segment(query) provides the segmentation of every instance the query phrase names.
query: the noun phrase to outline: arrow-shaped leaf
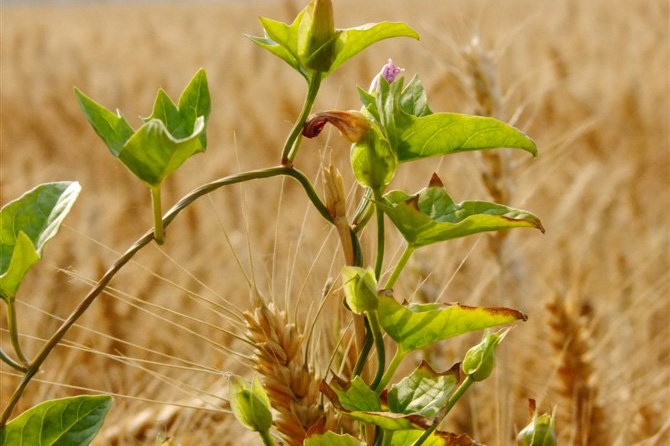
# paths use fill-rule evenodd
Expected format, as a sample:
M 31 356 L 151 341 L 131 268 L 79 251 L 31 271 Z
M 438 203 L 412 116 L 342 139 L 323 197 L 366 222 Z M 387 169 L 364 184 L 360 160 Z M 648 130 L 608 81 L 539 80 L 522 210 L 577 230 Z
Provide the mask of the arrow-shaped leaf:
M 81 188 L 78 182 L 43 183 L 0 209 L 0 296 L 4 299 L 10 299 L 14 297 L 19 286 L 29 268 L 42 257 L 42 252 L 47 241 L 56 235 L 62 222 L 78 196 Z
M 113 400 L 111 396 L 79 396 L 77 397 L 47 401 L 28 410 L 10 422 L 0 430 L 0 446 L 22 445 L 41 446 L 86 446 L 92 441 L 101 426 Z
M 412 414 L 420 415 L 429 418 L 435 418 L 446 405 L 450 394 L 459 380 L 459 365 L 443 373 L 436 372 L 423 360 L 418 368 L 410 375 L 391 387 L 387 394 L 387 400 L 390 410 L 395 413 Z
M 518 321 L 527 319 L 526 315 L 514 309 L 495 307 L 474 307 L 457 304 L 400 304 L 393 297 L 380 295 L 379 300 L 378 313 L 381 326 L 391 338 L 397 342 L 398 348 L 405 352 L 421 348 L 439 341 L 460 335 L 469 332 L 497 326 L 510 324 Z
M 529 212 L 494 203 L 479 201 L 467 201 L 456 204 L 448 194 L 438 177 L 434 175 L 430 185 L 412 197 L 401 191 L 392 191 L 385 195 L 384 200 L 380 205 L 411 246 L 415 248 L 477 233 L 522 227 L 535 228 L 545 232 L 538 217 Z
M 422 444 L 422 446 L 480 446 L 482 445 L 464 434 L 458 435 L 450 432 L 436 431 L 429 436 Z M 396 431 L 393 436 L 391 443 L 391 446 L 412 446 L 417 439 L 422 435 L 422 432 L 417 430 L 408 430 L 404 431 Z

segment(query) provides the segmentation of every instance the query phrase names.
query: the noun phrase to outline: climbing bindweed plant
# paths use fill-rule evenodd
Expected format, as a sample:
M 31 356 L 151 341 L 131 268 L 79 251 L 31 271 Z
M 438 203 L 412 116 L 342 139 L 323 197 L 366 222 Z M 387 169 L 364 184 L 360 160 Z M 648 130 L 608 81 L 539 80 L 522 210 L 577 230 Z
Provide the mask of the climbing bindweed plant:
M 367 89 L 358 88 L 361 109 L 311 112 L 322 81 L 352 57 L 379 40 L 398 37 L 420 37 L 405 23 L 380 22 L 347 29 L 335 29 L 331 1 L 314 0 L 289 24 L 261 17 L 265 36 L 248 38 L 284 61 L 308 83 L 303 109 L 278 154 L 278 165 L 223 177 L 193 190 L 163 214 L 160 187 L 188 158 L 207 149 L 206 129 L 212 104 L 205 70 L 198 71 L 176 102 L 159 89 L 152 112 L 140 128 L 134 130 L 119 112 L 112 112 L 75 88 L 75 94 L 84 115 L 114 157 L 149 188 L 154 225 L 115 262 L 33 358 L 26 357 L 20 345 L 15 302 L 20 285 L 30 267 L 42 257 L 46 241 L 53 237 L 81 191 L 78 182 L 43 183 L 0 210 L 0 296 L 5 306 L 13 354 L 0 350 L 0 359 L 24 376 L 5 405 L 0 421 L 0 445 L 87 445 L 93 440 L 113 400 L 109 396 L 85 396 L 44 402 L 9 421 L 19 398 L 60 340 L 107 286 L 110 280 L 137 252 L 152 242 L 166 243 L 165 229 L 185 208 L 204 195 L 227 185 L 283 175 L 297 180 L 320 215 L 337 229 L 345 260 L 340 276 L 341 291 L 352 321 L 356 361 L 347 376 L 332 375 L 319 384 L 323 403 L 350 423 L 327 423 L 323 418 L 315 420 L 304 435 L 295 436 L 273 417 L 287 402 L 278 400 L 257 376 L 250 380 L 230 375 L 230 406 L 235 416 L 266 445 L 276 445 L 278 439 L 289 444 L 349 446 L 441 446 L 478 444 L 463 434 L 440 431 L 439 426 L 469 387 L 487 378 L 494 370 L 496 351 L 512 325 L 527 318 L 522 312 L 510 308 L 474 307 L 457 304 L 414 304 L 394 294 L 393 288 L 414 251 L 422 247 L 477 233 L 529 227 L 544 231 L 540 220 L 530 212 L 483 201 L 455 202 L 436 173 L 425 188 L 416 192 L 388 189 L 398 169 L 410 169 L 411 161 L 475 150 L 513 147 L 537 156 L 536 144 L 520 130 L 492 118 L 431 111 L 424 86 L 416 75 L 406 84 L 401 69 L 389 60 Z M 348 216 L 342 176 L 334 165 L 324 167 L 325 198 L 321 198 L 312 182 L 297 166 L 302 137 L 316 138 L 329 122 L 351 143 L 351 168 L 361 193 L 355 215 Z M 484 329 L 482 341 L 470 349 L 462 360 L 446 371 L 438 371 L 424 360 L 408 376 L 396 377 L 397 370 L 410 353 L 463 334 Z M 533 403 L 531 424 L 518 435 L 522 446 L 555 445 L 553 416 L 536 416 Z M 391 230 L 398 231 L 406 241 L 406 249 L 386 281 L 383 277 L 385 235 Z M 376 225 L 376 252 L 365 253 L 360 242 L 361 232 L 374 218 Z M 385 215 L 393 226 L 386 226 Z M 374 348 L 376 359 L 369 358 Z

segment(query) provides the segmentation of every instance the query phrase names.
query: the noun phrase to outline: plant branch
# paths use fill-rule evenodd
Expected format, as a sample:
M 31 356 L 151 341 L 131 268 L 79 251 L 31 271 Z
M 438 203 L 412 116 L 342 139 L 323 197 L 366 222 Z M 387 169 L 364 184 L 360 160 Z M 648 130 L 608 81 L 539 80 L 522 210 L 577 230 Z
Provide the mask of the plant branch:
M 393 288 L 393 287 L 414 251 L 416 249 L 412 247 L 409 243 L 406 249 L 405 249 L 401 258 L 396 265 L 384 288 L 389 289 Z
M 153 213 L 154 231 L 156 243 L 160 245 L 164 244 L 164 228 L 162 223 L 161 196 L 161 190 L 160 185 L 155 187 L 153 185 L 151 188 L 151 193 Z
M 25 375 L 4 410 L 0 418 L 0 429 L 5 425 L 24 390 L 32 378 L 38 371 L 51 352 L 71 327 L 75 323 L 102 292 L 113 278 L 125 264 L 129 262 L 137 252 L 154 240 L 154 231 L 150 230 L 137 240 L 106 272 L 78 306 L 46 342 L 26 371 Z M 308 196 L 321 215 L 329 222 L 334 223 L 322 201 L 321 201 L 308 178 L 301 172 L 285 165 L 231 175 L 206 184 L 197 188 L 186 195 L 167 212 L 162 220 L 163 227 L 167 227 L 176 217 L 183 210 L 199 198 L 225 186 L 252 180 L 283 175 L 289 176 L 297 180 L 303 187 Z
M 276 446 L 274 441 L 268 430 L 264 431 L 258 431 L 259 434 L 263 442 L 264 446 Z
M 385 349 L 383 337 L 380 326 L 377 311 L 375 310 L 367 312 L 367 316 L 375 345 L 378 359 L 378 369 L 370 387 L 374 389 L 381 382 L 385 368 Z
M 399 348 L 398 348 L 387 369 L 377 386 L 374 386 L 373 389 L 376 393 L 380 394 L 388 384 L 392 378 L 396 371 L 398 367 L 408 352 Z
M 28 366 L 29 362 L 23 353 L 20 345 L 20 341 L 18 335 L 18 326 L 17 322 L 15 305 L 15 301 L 14 296 L 6 300 L 7 305 L 7 311 L 8 329 L 12 346 L 19 360 L 24 366 Z
M 0 348 L 0 359 L 11 367 L 21 372 L 25 373 L 27 370 L 27 368 L 15 361 L 10 357 Z
M 296 156 L 300 142 L 302 129 L 311 111 L 319 89 L 322 77 L 321 72 L 314 72 L 309 81 L 308 92 L 300 115 L 293 127 L 284 145 L 282 153 L 281 164 L 285 166 L 291 166 Z
M 378 281 L 381 275 L 383 265 L 384 255 L 384 215 L 382 209 L 375 203 L 375 208 L 377 223 L 377 251 L 375 265 L 375 276 Z M 380 190 L 376 189 L 373 192 L 375 200 L 378 203 L 382 202 L 382 195 Z

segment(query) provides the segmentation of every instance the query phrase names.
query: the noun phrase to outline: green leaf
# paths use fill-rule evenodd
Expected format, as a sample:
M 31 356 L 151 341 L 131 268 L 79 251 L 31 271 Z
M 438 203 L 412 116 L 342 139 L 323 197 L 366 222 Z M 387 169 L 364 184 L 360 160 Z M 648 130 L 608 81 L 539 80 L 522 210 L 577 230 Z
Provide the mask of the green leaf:
M 398 162 L 397 158 L 389 143 L 381 133 L 377 125 L 373 123 L 370 128 L 361 141 L 352 146 L 351 153 L 351 160 L 352 166 L 356 179 L 361 185 L 375 189 L 382 189 L 393 179 Z
M 121 115 L 119 111 L 115 114 L 98 104 L 75 87 L 74 91 L 82 111 L 96 132 L 102 139 L 108 147 L 114 156 L 118 156 L 123 146 L 134 133 L 133 129 Z
M 408 85 L 403 89 L 399 99 L 399 109 L 408 114 L 417 117 L 429 116 L 432 112 L 428 104 L 427 95 L 425 90 L 418 76 L 414 76 Z
M 335 376 L 329 385 L 323 380 L 320 389 L 331 401 L 335 408 L 350 418 L 365 422 L 374 424 L 390 431 L 427 428 L 432 421 L 422 416 L 412 414 L 406 415 L 383 410 L 380 397 L 372 390 L 357 376 L 348 384 Z
M 429 418 L 435 418 L 438 414 L 447 404 L 450 394 L 459 380 L 459 365 L 443 373 L 436 373 L 427 362 L 423 361 L 418 368 L 411 374 L 392 386 L 387 395 L 387 399 L 390 410 L 395 413 L 412 414 L 420 415 Z
M 492 118 L 451 113 L 438 113 L 421 117 L 409 116 L 409 124 L 400 129 L 399 142 L 395 147 L 400 163 L 433 156 L 438 156 L 467 151 L 496 148 L 520 148 L 536 156 L 537 148 L 533 140 L 519 130 L 502 122 Z
M 444 188 L 438 177 L 434 175 L 430 185 L 412 197 L 401 191 L 392 191 L 384 196 L 384 202 L 379 204 L 411 246 L 415 248 L 477 233 L 523 227 L 536 228 L 545 232 L 538 217 L 529 212 L 498 204 L 481 201 L 468 201 L 456 204 Z
M 205 126 L 204 115 L 196 120 L 194 129 L 190 136 L 180 139 L 173 137 L 160 119 L 152 119 L 145 123 L 127 142 L 119 154 L 119 158 L 128 169 L 139 178 L 150 186 L 154 187 L 158 186 L 185 161 L 196 153 L 206 151 L 202 139 L 198 137 L 204 132 Z
M 430 345 L 436 342 L 469 332 L 497 326 L 505 325 L 527 319 L 526 315 L 516 310 L 496 307 L 491 308 L 466 306 L 458 304 L 400 304 L 393 297 L 380 295 L 378 313 L 381 325 L 389 336 L 397 343 L 399 348 L 407 352 Z
M 47 401 L 28 410 L 7 424 L 4 428 L 0 429 L 0 446 L 20 445 L 43 446 L 86 446 L 92 441 L 100 428 L 113 400 L 111 396 L 80 396 L 76 397 Z
M 373 119 L 379 123 L 380 121 L 379 111 L 376 104 L 376 96 L 364 90 L 360 87 L 357 87 L 358 94 L 364 107 Z
M 465 434 L 459 435 L 448 432 L 438 431 L 431 434 L 424 442 L 421 446 L 481 446 L 480 444 L 473 440 Z M 422 431 L 414 430 L 407 430 L 403 431 L 396 431 L 393 436 L 391 443 L 391 446 L 412 446 L 417 439 L 422 435 Z
M 326 75 L 330 74 L 345 62 L 375 42 L 394 37 L 410 37 L 418 40 L 419 36 L 413 29 L 404 23 L 400 22 L 382 22 L 380 23 L 370 23 L 357 27 L 340 30 L 335 43 L 335 48 L 336 56 L 330 70 Z
M 331 431 L 329 431 L 322 434 L 315 434 L 305 439 L 304 446 L 364 446 L 366 444 L 347 434 L 339 435 Z
M 81 189 L 79 183 L 74 182 L 43 183 L 0 209 L 0 297 L 7 299 L 13 298 L 20 284 L 29 268 L 42 257 L 44 246 L 49 239 L 56 235 L 62 222 L 74 203 Z
M 371 268 L 365 269 L 357 267 L 345 266 L 342 271 L 342 280 L 346 301 L 350 309 L 357 314 L 362 314 L 367 311 L 371 311 L 377 309 L 377 282 L 375 278 L 374 272 Z
M 307 8 L 304 8 L 298 15 L 292 24 L 288 25 L 282 22 L 260 17 L 260 21 L 265 31 L 267 37 L 262 37 L 246 36 L 255 43 L 271 52 L 286 62 L 303 76 L 307 79 L 308 75 L 306 68 L 301 65 L 299 57 L 298 42 L 300 26 Z

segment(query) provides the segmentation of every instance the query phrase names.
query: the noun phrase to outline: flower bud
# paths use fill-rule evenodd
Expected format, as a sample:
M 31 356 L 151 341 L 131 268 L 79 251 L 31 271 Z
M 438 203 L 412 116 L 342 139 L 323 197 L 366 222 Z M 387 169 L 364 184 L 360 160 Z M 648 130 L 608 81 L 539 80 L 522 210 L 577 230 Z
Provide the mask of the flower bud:
M 376 310 L 378 305 L 377 288 L 377 282 L 375 278 L 374 272 L 371 268 L 365 269 L 358 267 L 345 266 L 342 271 L 342 277 L 343 285 L 346 301 L 349 307 L 354 313 L 361 314 L 367 311 Z
M 554 423 L 554 414 L 545 414 L 538 416 L 535 410 L 535 401 L 531 399 L 528 404 L 531 409 L 532 421 L 517 435 L 517 444 L 520 446 L 555 446 L 557 442 Z
M 498 346 L 507 332 L 506 331 L 500 334 L 491 332 L 490 330 L 486 330 L 482 341 L 477 345 L 471 348 L 466 354 L 462 365 L 464 373 L 470 377 L 473 381 L 481 381 L 489 377 L 495 365 L 495 354 Z
M 390 58 L 387 63 L 383 66 L 381 70 L 374 78 L 369 88 L 369 92 L 371 93 L 377 89 L 379 82 L 380 77 L 384 77 L 389 84 L 393 82 L 396 78 L 398 74 L 404 71 L 404 68 L 397 67 Z
M 229 396 L 231 407 L 235 416 L 240 422 L 253 431 L 260 432 L 265 432 L 269 430 L 272 424 L 272 416 L 270 410 L 270 402 L 259 380 L 255 377 L 251 384 L 239 377 L 231 374 L 228 375 L 229 383 Z
M 301 23 L 299 34 L 299 56 L 304 66 L 310 69 L 322 72 L 329 71 L 335 57 L 335 42 L 336 32 L 334 24 L 333 11 L 331 0 L 312 0 Z
M 370 122 L 361 112 L 354 110 L 345 111 L 337 110 L 329 110 L 312 115 L 307 119 L 302 131 L 302 135 L 308 138 L 313 138 L 319 135 L 326 123 L 330 123 L 338 128 L 341 134 L 352 143 L 357 143 L 363 138 L 370 128 Z

